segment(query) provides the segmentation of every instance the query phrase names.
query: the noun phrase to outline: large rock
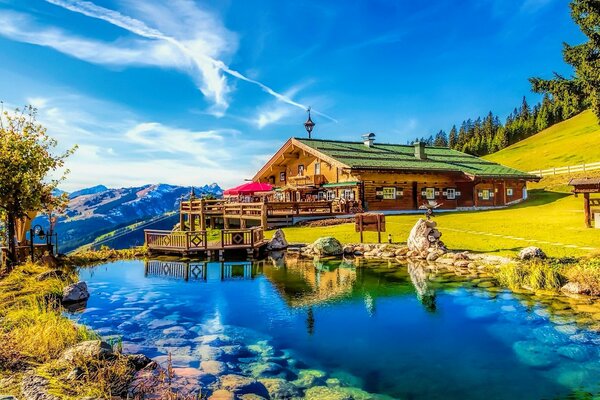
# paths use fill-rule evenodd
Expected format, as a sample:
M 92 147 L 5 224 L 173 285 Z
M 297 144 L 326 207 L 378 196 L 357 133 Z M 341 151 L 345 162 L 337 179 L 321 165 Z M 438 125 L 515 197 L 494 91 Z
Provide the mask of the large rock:
M 590 286 L 589 285 L 576 282 L 568 282 L 560 289 L 564 292 L 568 294 L 578 294 L 589 295 L 593 292 Z
M 232 392 L 236 395 L 240 395 L 248 393 L 252 393 L 267 397 L 268 393 L 264 385 L 252 378 L 246 377 L 241 375 L 233 374 L 228 374 L 220 377 L 220 385 L 222 389 Z
M 447 251 L 440 239 L 442 233 L 437 230 L 435 221 L 428 221 L 420 218 L 412 228 L 407 241 L 408 250 L 425 257 L 433 250 L 443 252 Z
M 48 393 L 48 389 L 49 383 L 47 379 L 43 377 L 36 375 L 33 373 L 27 373 L 23 378 L 21 385 L 21 390 L 24 400 L 59 400 L 59 398 L 55 396 Z
M 283 250 L 287 248 L 288 247 L 288 243 L 285 237 L 283 230 L 279 229 L 277 229 L 272 238 L 267 245 L 267 250 L 271 251 L 272 250 Z
M 343 247 L 339 241 L 333 237 L 323 237 L 318 239 L 311 245 L 312 251 L 321 256 L 338 256 L 343 254 Z
M 266 379 L 261 379 L 259 380 L 266 388 L 269 394 L 271 400 L 283 400 L 288 399 L 295 398 L 300 396 L 300 392 L 298 388 L 293 384 L 289 382 L 284 379 L 276 378 L 270 378 Z
M 74 284 L 72 284 L 64 288 L 62 301 L 65 303 L 81 302 L 87 300 L 90 296 L 88 291 L 87 284 L 81 281 Z
M 114 356 L 113 350 L 109 343 L 99 340 L 89 340 L 77 344 L 65 350 L 61 356 L 60 360 L 72 364 L 78 361 L 93 359 L 106 359 Z
M 547 257 L 545 253 L 539 248 L 534 246 L 530 246 L 530 247 L 523 248 L 519 253 L 518 257 L 522 260 L 523 260 L 546 259 Z

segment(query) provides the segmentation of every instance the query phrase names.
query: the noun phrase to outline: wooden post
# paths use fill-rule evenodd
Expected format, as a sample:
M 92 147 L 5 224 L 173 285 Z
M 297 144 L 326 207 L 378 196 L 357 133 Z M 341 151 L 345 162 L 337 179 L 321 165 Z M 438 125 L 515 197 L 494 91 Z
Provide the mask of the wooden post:
M 361 214 L 359 217 L 359 224 L 360 238 L 360 242 L 363 243 L 364 243 L 363 234 L 363 217 Z
M 382 244 L 381 243 L 381 219 L 382 215 L 378 214 L 377 217 L 377 223 L 378 239 L 378 243 Z
M 241 229 L 245 229 L 246 227 L 246 220 L 240 216 L 240 227 Z
M 590 194 L 588 193 L 584 193 L 584 213 L 586 225 L 589 228 L 591 228 L 591 220 L 590 199 Z
M 205 201 L 206 200 L 202 198 L 201 200 L 200 198 L 200 229 L 201 231 L 205 231 L 206 229 L 206 215 L 204 211 Z
M 189 226 L 190 224 L 190 231 L 195 231 L 195 215 L 191 213 L 190 212 L 189 218 L 190 216 Z
M 186 230 L 184 229 L 185 223 L 185 216 L 180 207 L 180 214 L 179 218 L 180 230 L 182 231 Z
M 261 226 L 263 230 L 266 230 L 267 228 L 268 217 L 267 212 L 267 204 L 265 203 L 264 202 L 261 206 Z

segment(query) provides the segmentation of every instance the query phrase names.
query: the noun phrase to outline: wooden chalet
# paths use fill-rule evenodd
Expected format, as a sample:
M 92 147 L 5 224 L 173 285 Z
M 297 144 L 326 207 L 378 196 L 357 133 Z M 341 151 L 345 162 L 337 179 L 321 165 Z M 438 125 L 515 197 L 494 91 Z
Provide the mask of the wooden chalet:
M 312 202 L 325 201 L 340 205 L 341 211 L 347 213 L 367 211 L 389 211 L 414 210 L 426 203 L 436 202 L 444 209 L 501 207 L 517 203 L 527 198 L 526 181 L 538 181 L 539 177 L 474 156 L 444 147 L 433 147 L 417 142 L 412 145 L 384 144 L 376 143 L 374 133 L 369 133 L 359 142 L 296 138 L 290 138 L 256 174 L 252 181 L 270 183 L 276 189 L 269 202 Z

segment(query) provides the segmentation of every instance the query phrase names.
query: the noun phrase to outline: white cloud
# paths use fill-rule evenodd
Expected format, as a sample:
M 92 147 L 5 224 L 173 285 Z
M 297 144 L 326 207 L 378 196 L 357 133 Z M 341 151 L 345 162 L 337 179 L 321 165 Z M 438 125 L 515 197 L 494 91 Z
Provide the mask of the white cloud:
M 261 129 L 269 125 L 277 122 L 291 115 L 295 109 L 291 107 L 286 103 L 282 103 L 278 101 L 270 101 L 259 108 L 257 117 L 253 121 L 259 129 Z M 298 85 L 285 92 L 285 96 L 291 97 L 295 97 L 296 95 L 305 85 Z
M 254 154 L 274 148 L 275 144 L 244 139 L 236 129 L 196 130 L 147 121 L 114 103 L 105 102 L 78 95 L 64 95 L 45 98 L 39 102 L 38 119 L 48 130 L 49 135 L 58 140 L 62 150 L 78 145 L 76 153 L 67 159 L 66 167 L 71 171 L 61 189 L 69 191 L 100 184 L 112 187 L 132 186 L 150 183 L 166 183 L 180 185 L 195 185 L 216 182 L 225 187 L 235 186 L 251 176 L 258 165 Z M 29 99 L 38 98 L 32 95 Z
M 49 3 L 88 17 L 102 20 L 136 35 L 138 40 L 127 38 L 111 43 L 79 37 L 60 29 L 36 26 L 27 15 L 6 11 L 0 11 L 0 22 L 7 22 L 0 30 L 0 34 L 16 40 L 54 48 L 59 51 L 92 63 L 115 65 L 154 65 L 182 69 L 193 79 L 200 90 L 213 104 L 209 111 L 215 116 L 223 116 L 229 105 L 228 96 L 232 89 L 228 84 L 225 74 L 255 85 L 282 102 L 306 110 L 306 106 L 260 82 L 230 68 L 224 60 L 235 53 L 237 46 L 237 36 L 224 27 L 217 16 L 199 8 L 195 2 L 188 0 L 171 0 L 167 2 L 135 2 L 124 0 L 130 14 L 140 16 L 135 18 L 117 11 L 105 8 L 88 1 L 70 0 L 45 0 Z M 335 121 L 332 117 L 315 109 L 314 113 Z

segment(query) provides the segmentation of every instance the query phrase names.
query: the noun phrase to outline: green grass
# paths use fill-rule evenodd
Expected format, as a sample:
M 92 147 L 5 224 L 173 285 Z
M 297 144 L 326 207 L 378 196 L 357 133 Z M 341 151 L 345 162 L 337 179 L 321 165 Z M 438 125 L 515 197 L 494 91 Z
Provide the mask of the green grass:
M 589 110 L 544 130 L 539 133 L 498 152 L 484 157 L 485 159 L 525 171 L 581 164 L 585 162 L 591 163 L 600 161 L 600 154 L 598 150 L 600 146 L 600 127 L 594 114 Z
M 570 248 L 553 244 L 530 242 L 513 239 L 482 235 L 465 231 L 487 232 L 500 235 L 586 247 L 600 248 L 600 230 L 586 228 L 583 221 L 583 199 L 563 193 L 540 191 L 531 191 L 529 201 L 504 209 L 469 212 L 438 213 L 435 219 L 443 235 L 442 239 L 450 249 L 490 253 L 502 255 L 513 255 L 522 248 L 532 245 L 540 247 L 550 256 L 557 257 L 586 255 L 591 251 L 575 248 Z M 360 237 L 354 230 L 354 223 L 327 227 L 290 227 L 284 229 L 288 241 L 305 243 L 313 241 L 322 236 L 334 236 L 343 243 L 358 242 Z M 394 242 L 404 242 L 417 219 L 421 217 L 421 215 L 406 215 L 386 216 L 387 233 L 382 234 L 382 240 L 386 242 L 388 233 L 392 234 Z M 373 242 L 377 240 L 377 233 L 367 232 L 364 241 Z M 273 230 L 267 234 L 272 235 Z

